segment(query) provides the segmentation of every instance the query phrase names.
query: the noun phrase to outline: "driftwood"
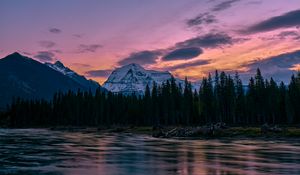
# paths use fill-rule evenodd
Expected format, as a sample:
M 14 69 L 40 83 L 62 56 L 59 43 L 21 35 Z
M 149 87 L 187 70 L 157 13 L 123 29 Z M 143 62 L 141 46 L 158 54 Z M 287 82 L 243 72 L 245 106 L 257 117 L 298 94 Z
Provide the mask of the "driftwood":
M 176 137 L 188 137 L 207 136 L 212 136 L 216 134 L 217 133 L 222 132 L 222 130 L 227 129 L 227 127 L 225 123 L 216 123 L 218 124 L 204 125 L 206 126 L 196 127 L 177 127 L 170 130 L 166 130 L 165 128 L 159 127 L 153 127 L 153 131 L 152 136 L 155 137 L 169 138 Z

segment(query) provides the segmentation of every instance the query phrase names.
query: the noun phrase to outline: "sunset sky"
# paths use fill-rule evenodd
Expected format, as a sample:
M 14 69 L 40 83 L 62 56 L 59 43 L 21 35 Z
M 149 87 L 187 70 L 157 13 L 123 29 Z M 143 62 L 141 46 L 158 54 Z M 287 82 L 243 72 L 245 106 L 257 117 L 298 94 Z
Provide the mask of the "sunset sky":
M 113 69 L 133 62 L 139 64 L 148 69 L 163 70 L 168 70 L 178 77 L 182 78 L 186 76 L 191 80 L 199 80 L 209 72 L 213 72 L 216 69 L 232 72 L 238 70 L 245 78 L 259 66 L 267 77 L 271 76 L 278 80 L 288 81 L 291 74 L 300 68 L 300 0 L 143 0 L 8 0 L 0 0 L 0 58 L 16 51 L 42 62 L 54 62 L 58 60 L 77 72 L 102 83 Z

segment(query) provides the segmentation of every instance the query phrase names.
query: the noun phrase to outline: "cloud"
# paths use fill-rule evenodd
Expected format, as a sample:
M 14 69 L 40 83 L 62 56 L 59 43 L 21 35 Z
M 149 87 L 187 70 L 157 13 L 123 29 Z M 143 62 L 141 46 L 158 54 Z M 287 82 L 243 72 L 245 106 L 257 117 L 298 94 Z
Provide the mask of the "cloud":
M 133 52 L 127 57 L 119 61 L 118 63 L 120 66 L 132 63 L 136 63 L 142 65 L 155 64 L 158 58 L 162 56 L 162 61 L 181 60 L 186 60 L 194 58 L 203 53 L 202 48 L 214 48 L 221 47 L 226 45 L 230 45 L 247 40 L 243 38 L 233 38 L 225 33 L 210 33 L 208 34 L 189 39 L 182 42 L 177 43 L 173 46 L 165 49 L 151 50 L 153 51 L 146 50 L 138 52 Z
M 39 51 L 34 57 L 43 62 L 47 62 L 52 61 L 54 60 L 55 54 L 49 51 Z
M 84 44 L 80 44 L 78 47 L 78 53 L 82 53 L 95 52 L 100 48 L 104 47 L 103 46 L 99 44 L 89 44 L 91 45 Z
M 300 40 L 300 33 L 296 31 L 283 31 L 277 35 L 277 38 L 280 39 L 285 39 L 290 38 L 294 40 Z
M 197 16 L 191 19 L 187 20 L 186 24 L 187 24 L 188 27 L 192 27 L 202 25 L 206 25 L 214 23 L 218 22 L 217 21 L 217 20 L 215 16 L 209 13 L 202 13 Z
M 251 1 L 246 3 L 246 5 L 258 5 L 262 4 L 262 0 L 254 0 L 256 1 Z
M 211 33 L 204 35 L 189 39 L 182 42 L 177 43 L 176 46 L 181 48 L 184 47 L 195 47 L 210 48 L 214 48 L 219 47 L 225 45 L 229 45 L 233 44 L 236 40 L 235 40 L 230 36 L 224 33 Z
M 197 60 L 195 61 L 189 62 L 180 64 L 173 66 L 168 67 L 165 69 L 172 71 L 174 70 L 187 68 L 192 67 L 204 65 L 210 64 L 210 60 Z
M 157 60 L 159 55 L 161 55 L 161 52 L 156 50 L 152 51 L 145 50 L 145 51 L 136 52 L 132 53 L 127 57 L 119 61 L 118 64 L 122 66 L 122 65 L 126 65 L 132 63 L 136 63 L 142 65 L 151 64 L 156 63 L 156 59 Z
M 62 32 L 62 30 L 57 28 L 51 28 L 50 27 L 49 32 L 54 34 L 58 34 Z
M 251 75 L 255 74 L 257 68 L 261 69 L 265 77 L 269 78 L 272 77 L 277 79 L 278 80 L 283 80 L 286 82 L 288 82 L 292 73 L 294 73 L 293 69 L 296 65 L 300 63 L 300 50 L 297 51 L 291 52 L 267 58 L 260 60 L 256 60 L 245 64 L 242 66 L 248 69 L 246 75 Z
M 49 41 L 40 41 L 38 42 L 41 47 L 47 48 L 51 48 L 55 46 L 57 44 L 55 42 Z
M 264 41 L 268 41 L 277 40 L 277 41 L 274 42 L 278 42 L 279 39 L 280 41 L 285 40 L 287 39 L 296 41 L 300 41 L 300 32 L 295 30 L 285 30 L 287 31 L 282 31 L 274 35 L 268 35 L 263 37 L 259 37 L 260 39 Z
M 187 48 L 180 48 L 173 51 L 172 51 L 163 57 L 162 58 L 163 61 L 167 61 L 180 60 L 186 60 L 194 58 L 198 56 L 203 53 L 202 49 L 201 49 L 197 47 L 191 47 Z
M 111 69 L 107 69 L 105 70 L 93 70 L 85 72 L 85 75 L 89 77 L 105 77 L 109 76 L 112 71 Z
M 296 27 L 300 25 L 300 10 L 294 10 L 296 11 L 291 11 L 287 13 L 283 14 L 279 16 L 272 17 L 270 18 L 253 25 L 249 27 L 246 31 L 242 31 L 242 32 L 247 33 L 254 33 L 265 32 L 283 28 L 294 27 Z
M 73 34 L 72 36 L 76 38 L 82 38 L 83 36 L 83 34 Z
M 212 8 L 212 11 L 221 11 L 225 10 L 229 8 L 235 3 L 241 0 L 227 0 L 225 1 L 224 1 L 216 5 Z
M 49 51 L 51 52 L 56 53 L 63 53 L 63 51 L 58 49 L 54 50 Z
M 93 67 L 92 66 L 88 64 L 76 63 L 72 63 L 72 66 L 85 69 L 89 69 Z
M 300 64 L 293 64 L 295 65 L 291 65 L 293 66 L 288 69 L 299 72 L 300 70 Z
M 267 58 L 260 60 L 256 60 L 252 62 L 250 62 L 247 66 L 251 67 L 255 69 L 259 67 L 263 67 L 266 68 L 270 67 L 275 66 L 279 68 L 287 68 L 291 67 L 291 65 L 295 64 L 300 63 L 300 50 L 297 51 L 283 54 Z

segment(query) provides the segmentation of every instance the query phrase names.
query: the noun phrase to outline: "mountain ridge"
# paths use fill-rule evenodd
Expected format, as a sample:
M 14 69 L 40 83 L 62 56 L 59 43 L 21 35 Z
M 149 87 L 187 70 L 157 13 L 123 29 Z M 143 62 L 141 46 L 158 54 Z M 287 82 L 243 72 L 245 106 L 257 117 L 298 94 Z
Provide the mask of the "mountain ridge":
M 83 86 L 87 89 L 92 89 L 90 90 L 94 91 L 98 88 L 101 88 L 100 83 L 99 85 L 96 81 L 89 79 L 89 80 L 84 77 L 85 76 L 80 75 L 74 71 L 67 67 L 61 62 L 59 61 L 57 61 L 54 63 L 53 64 L 48 62 L 44 63 L 44 64 L 53 69 L 72 79 L 78 83 Z

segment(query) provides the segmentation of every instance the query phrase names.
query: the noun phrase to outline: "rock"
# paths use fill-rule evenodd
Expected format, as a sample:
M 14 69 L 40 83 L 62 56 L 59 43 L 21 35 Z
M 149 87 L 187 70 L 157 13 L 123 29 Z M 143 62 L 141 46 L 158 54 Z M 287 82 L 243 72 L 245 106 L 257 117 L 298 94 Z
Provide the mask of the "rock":
M 281 128 L 280 128 L 276 125 L 275 126 L 270 128 L 269 131 L 275 133 L 280 133 L 284 130 Z
M 163 130 L 165 128 L 161 125 L 155 125 L 152 127 L 152 131 Z
M 278 127 L 277 125 L 273 126 L 273 127 L 268 125 L 266 122 L 265 124 L 261 126 L 261 132 L 262 134 L 266 134 L 270 132 L 271 133 L 280 133 L 284 131 L 283 129 Z
M 160 138 L 161 137 L 165 137 L 165 135 L 163 131 L 164 130 L 157 130 L 153 132 L 152 133 L 152 137 Z
M 262 134 L 266 134 L 267 133 L 269 129 L 269 125 L 266 123 L 262 125 L 261 128 L 261 132 Z
M 154 125 L 152 128 L 152 137 L 160 138 L 161 137 L 165 137 L 165 134 L 163 130 L 164 130 L 164 127 L 160 125 Z
M 126 131 L 126 128 L 118 127 L 116 128 L 114 128 L 110 130 L 110 132 L 115 133 L 120 133 Z
M 226 123 L 220 122 L 214 125 L 215 130 L 216 129 L 227 129 L 228 127 L 227 128 Z

